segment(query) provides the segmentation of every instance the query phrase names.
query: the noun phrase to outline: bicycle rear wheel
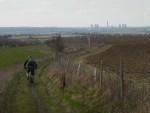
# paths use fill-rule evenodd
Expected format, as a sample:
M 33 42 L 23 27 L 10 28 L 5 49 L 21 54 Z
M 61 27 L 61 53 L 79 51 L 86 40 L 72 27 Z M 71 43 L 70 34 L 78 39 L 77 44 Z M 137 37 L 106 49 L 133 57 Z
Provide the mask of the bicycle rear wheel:
M 33 84 L 34 83 L 33 76 L 30 71 L 28 77 L 29 84 Z

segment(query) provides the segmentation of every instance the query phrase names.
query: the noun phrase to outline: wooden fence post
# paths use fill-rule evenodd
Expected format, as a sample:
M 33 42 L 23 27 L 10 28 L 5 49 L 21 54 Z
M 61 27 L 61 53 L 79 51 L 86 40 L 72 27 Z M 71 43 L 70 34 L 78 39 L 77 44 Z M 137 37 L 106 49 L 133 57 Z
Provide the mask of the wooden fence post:
M 100 63 L 100 82 L 99 80 L 100 83 L 99 84 L 101 89 L 103 86 L 103 60 L 101 60 Z
M 65 70 L 62 74 L 61 87 L 61 88 L 63 92 L 63 94 L 66 86 L 66 75 Z
M 72 64 L 72 74 L 74 75 L 76 72 L 76 65 L 74 64 Z
M 89 35 L 88 40 L 88 45 L 90 49 L 91 47 L 91 37 Z
M 80 76 L 80 72 L 81 64 L 79 64 L 77 70 L 77 75 Z
M 68 72 L 70 67 L 69 68 L 69 64 L 70 62 L 68 58 L 66 61 L 65 59 L 64 65 L 65 73 L 67 73 Z
M 120 60 L 120 86 L 121 84 L 120 89 L 120 95 L 122 100 L 124 97 L 124 68 L 123 70 L 124 66 L 123 68 L 123 63 L 121 59 Z
M 97 68 L 95 66 L 94 71 L 94 80 L 97 81 Z

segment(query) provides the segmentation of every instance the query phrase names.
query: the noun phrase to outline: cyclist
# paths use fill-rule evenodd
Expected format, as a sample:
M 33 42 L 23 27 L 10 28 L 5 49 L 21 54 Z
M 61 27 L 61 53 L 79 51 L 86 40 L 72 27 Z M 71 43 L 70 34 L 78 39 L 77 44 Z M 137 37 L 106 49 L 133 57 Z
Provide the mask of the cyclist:
M 25 71 L 26 69 L 27 75 L 27 80 L 29 80 L 29 76 L 30 74 L 32 78 L 31 81 L 33 83 L 34 83 L 33 76 L 34 78 L 35 71 L 37 68 L 37 64 L 35 60 L 34 60 L 30 55 L 26 61 L 25 60 L 24 67 Z

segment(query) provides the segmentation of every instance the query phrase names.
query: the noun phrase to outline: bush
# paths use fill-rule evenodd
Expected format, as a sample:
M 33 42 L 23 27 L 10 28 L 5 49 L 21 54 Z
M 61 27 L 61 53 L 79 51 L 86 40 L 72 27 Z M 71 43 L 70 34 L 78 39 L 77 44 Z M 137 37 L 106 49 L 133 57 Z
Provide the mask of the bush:
M 15 39 L 4 38 L 0 38 L 0 47 L 16 47 L 21 46 L 32 45 L 39 44 L 39 42 L 35 41 L 23 41 Z

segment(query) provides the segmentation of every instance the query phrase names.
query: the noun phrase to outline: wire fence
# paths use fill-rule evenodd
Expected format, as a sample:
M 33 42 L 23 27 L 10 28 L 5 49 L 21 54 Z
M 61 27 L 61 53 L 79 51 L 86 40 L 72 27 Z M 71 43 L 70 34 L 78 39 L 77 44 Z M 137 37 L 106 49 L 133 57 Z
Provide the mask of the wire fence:
M 127 107 L 129 103 L 134 105 L 138 105 L 140 106 L 140 110 L 144 110 L 139 112 L 144 113 L 143 111 L 148 110 L 150 110 L 150 79 L 147 79 L 143 77 L 137 77 L 136 74 L 145 74 L 141 72 L 126 72 L 124 71 L 123 62 L 120 61 L 118 71 L 115 72 L 108 69 L 111 69 L 108 67 L 104 67 L 104 65 L 103 61 L 101 61 L 98 68 L 88 65 L 79 63 L 79 64 L 74 63 L 70 60 L 67 58 L 62 58 L 59 60 L 59 64 L 58 62 L 54 62 L 64 67 L 65 71 L 65 74 L 63 74 L 63 83 L 65 84 L 64 89 L 67 83 L 67 85 L 69 85 L 77 79 L 82 81 L 89 80 L 91 81 L 91 85 L 98 88 L 96 89 L 99 90 L 103 92 L 108 92 L 109 97 L 113 100 L 111 101 L 120 100 L 121 100 Z

